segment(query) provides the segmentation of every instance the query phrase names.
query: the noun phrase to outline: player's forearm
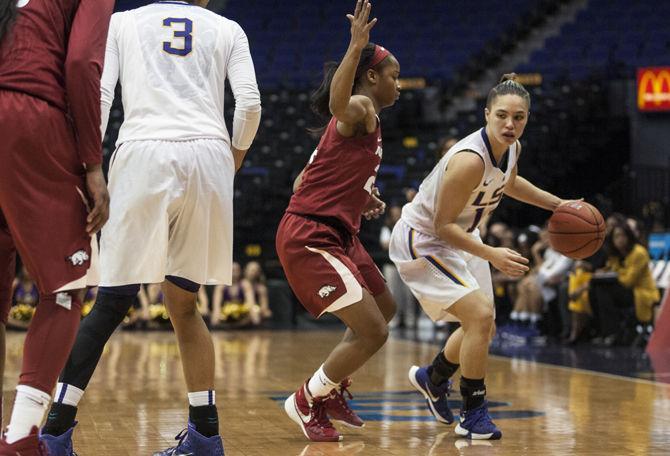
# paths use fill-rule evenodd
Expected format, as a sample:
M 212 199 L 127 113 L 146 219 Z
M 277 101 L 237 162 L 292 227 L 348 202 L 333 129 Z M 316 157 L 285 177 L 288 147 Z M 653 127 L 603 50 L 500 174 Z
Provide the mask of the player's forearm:
M 463 250 L 478 257 L 488 260 L 491 252 L 492 248 L 483 243 L 476 240 L 455 223 L 449 223 L 438 228 L 436 233 L 439 238 L 451 246 L 457 249 Z
M 101 97 L 100 84 L 109 23 L 114 4 L 113 0 L 82 0 L 75 16 L 72 27 L 68 45 L 68 53 L 65 64 L 66 88 L 72 116 L 77 134 L 78 144 L 78 151 L 80 160 L 88 165 L 98 164 L 102 162 L 102 156 L 101 145 L 102 141 L 100 128 L 101 120 L 100 101 Z
M 516 176 L 513 186 L 505 190 L 505 194 L 515 199 L 553 212 L 562 202 L 560 198 L 552 194 L 537 187 L 521 176 Z
M 362 48 L 354 45 L 350 45 L 345 55 L 335 73 L 331 82 L 329 106 L 331 113 L 337 117 L 339 114 L 344 113 L 349 104 L 357 68 L 361 57 Z

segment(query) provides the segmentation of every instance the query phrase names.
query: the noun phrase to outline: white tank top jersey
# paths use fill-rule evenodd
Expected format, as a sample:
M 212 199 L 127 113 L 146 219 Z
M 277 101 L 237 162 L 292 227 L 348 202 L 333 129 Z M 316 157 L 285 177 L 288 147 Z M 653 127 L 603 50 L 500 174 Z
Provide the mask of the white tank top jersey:
M 438 238 L 434 224 L 438 193 L 441 182 L 450 160 L 458 153 L 475 153 L 480 156 L 485 166 L 483 177 L 480 183 L 473 191 L 465 207 L 458 217 L 456 223 L 467 232 L 471 233 L 484 223 L 502 199 L 505 184 L 508 182 L 517 160 L 517 150 L 518 142 L 511 146 L 503 157 L 501 163 L 497 163 L 493 155 L 492 149 L 484 128 L 466 137 L 451 147 L 421 184 L 418 192 L 412 202 L 406 204 L 402 211 L 402 219 L 415 230 Z
M 229 79 L 236 101 L 236 109 L 261 104 L 246 35 L 237 23 L 198 6 L 181 1 L 158 1 L 133 10 L 113 14 L 110 24 L 101 88 L 103 117 L 102 130 L 105 131 L 117 81 L 121 83 L 125 119 L 120 129 L 117 145 L 133 140 L 185 140 L 201 138 L 223 139 L 230 145 L 230 137 L 224 121 L 224 97 L 225 79 Z

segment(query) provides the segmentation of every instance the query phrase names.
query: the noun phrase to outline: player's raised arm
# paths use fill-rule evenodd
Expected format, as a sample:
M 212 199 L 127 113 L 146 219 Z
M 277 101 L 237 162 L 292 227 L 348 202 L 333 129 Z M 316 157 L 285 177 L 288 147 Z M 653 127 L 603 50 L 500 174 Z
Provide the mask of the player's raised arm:
M 261 106 L 260 95 L 257 84 L 254 67 L 250 52 L 248 40 L 246 35 L 239 25 L 235 24 L 234 30 L 235 36 L 232 53 L 228 62 L 227 74 L 235 99 L 235 110 L 233 124 L 232 148 L 235 159 L 236 171 L 240 168 L 247 151 L 250 147 L 257 132 L 261 116 Z
M 377 22 L 376 18 L 368 22 L 372 4 L 367 0 L 358 0 L 353 15 L 349 14 L 347 16 L 351 24 L 351 38 L 349 46 L 342 61 L 334 74 L 330 88 L 330 96 L 329 105 L 330 111 L 340 122 L 352 125 L 365 120 L 367 132 L 373 131 L 376 126 L 376 110 L 372 101 L 369 97 L 361 95 L 352 95 L 352 90 L 362 52 L 369 41 L 370 31 Z

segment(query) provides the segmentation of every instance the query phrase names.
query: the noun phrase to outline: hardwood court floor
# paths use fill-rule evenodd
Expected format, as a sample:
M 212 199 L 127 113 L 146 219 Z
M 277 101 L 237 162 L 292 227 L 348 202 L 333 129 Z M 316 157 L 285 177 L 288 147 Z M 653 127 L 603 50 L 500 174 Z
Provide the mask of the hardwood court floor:
M 217 399 L 227 456 L 434 455 L 653 455 L 670 454 L 670 386 L 642 380 L 630 379 L 497 357 L 491 359 L 487 384 L 492 413 L 503 433 L 502 441 L 472 443 L 457 439 L 451 427 L 436 423 L 425 409 L 422 397 L 412 391 L 407 379 L 407 368 L 414 363 L 427 363 L 434 357 L 436 346 L 391 338 L 383 350 L 354 377 L 355 407 L 368 424 L 361 430 L 340 429 L 346 438 L 342 443 L 309 444 L 298 427 L 284 415 L 282 399 L 298 387 L 317 367 L 340 336 L 339 332 L 326 331 L 294 332 L 215 332 L 217 359 Z M 117 333 L 110 342 L 81 406 L 75 437 L 75 450 L 82 456 L 151 455 L 153 451 L 170 446 L 187 420 L 187 402 L 177 348 L 171 332 Z M 23 334 L 9 333 L 8 338 L 8 355 L 4 395 L 6 424 L 20 363 Z

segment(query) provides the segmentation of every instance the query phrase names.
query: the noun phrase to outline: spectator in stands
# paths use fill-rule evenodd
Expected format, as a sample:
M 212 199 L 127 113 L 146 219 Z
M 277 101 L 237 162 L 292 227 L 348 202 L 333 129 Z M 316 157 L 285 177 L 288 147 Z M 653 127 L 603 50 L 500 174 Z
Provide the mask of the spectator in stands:
M 545 228 L 540 233 L 538 241 L 532 246 L 531 251 L 534 267 L 519 283 L 517 289 L 518 293 L 514 309 L 510 316 L 511 320 L 525 326 L 529 326 L 536 331 L 538 322 L 542 319 L 543 310 L 557 297 L 557 286 L 565 279 L 572 265 L 572 260 L 558 253 L 549 246 L 548 239 L 548 232 Z
M 581 340 L 586 333 L 586 329 L 591 318 L 592 312 L 589 297 L 589 291 L 591 278 L 593 274 L 592 264 L 585 260 L 580 260 L 575 263 L 574 270 L 570 272 L 567 292 L 568 296 L 568 307 L 571 317 L 570 333 L 566 341 L 570 346 Z
M 208 286 L 202 286 L 198 291 L 196 298 L 196 302 L 198 310 L 203 317 L 204 318 L 208 317 L 210 313 L 209 308 L 209 297 L 207 291 Z
M 389 324 L 391 328 L 398 327 L 406 327 L 411 328 L 416 326 L 416 303 L 411 292 L 401 279 L 396 267 L 388 258 L 388 250 L 392 230 L 396 223 L 400 218 L 402 210 L 400 206 L 394 205 L 388 208 L 385 220 L 380 233 L 379 243 L 385 254 L 385 260 L 382 270 L 388 288 L 397 304 L 397 309 L 396 314 Z
M 653 279 L 649 265 L 650 258 L 648 252 L 641 244 L 628 224 L 624 222 L 615 226 L 606 240 L 609 255 L 605 269 L 610 272 L 599 272 L 593 275 L 590 296 L 591 303 L 597 312 L 603 344 L 608 345 L 630 342 L 635 317 L 641 323 L 650 323 L 653 316 L 653 307 L 660 299 L 660 294 Z
M 29 325 L 39 301 L 39 290 L 32 277 L 25 266 L 22 265 L 20 273 L 14 281 L 12 296 L 12 306 L 9 313 L 7 327 L 14 328 L 26 329 Z
M 262 269 L 260 263 L 256 261 L 250 261 L 245 265 L 243 282 L 245 282 L 253 292 L 255 304 L 262 319 L 269 319 L 273 316 L 269 306 L 268 291 L 266 283 L 266 279 Z
M 222 320 L 228 324 L 238 326 L 243 326 L 249 323 L 257 326 L 260 322 L 260 313 L 254 299 L 253 291 L 249 283 L 242 280 L 242 271 L 239 262 L 234 262 L 232 268 L 232 281 L 230 286 L 222 285 L 217 285 L 214 290 L 212 301 L 212 310 L 210 318 L 210 323 L 212 328 L 220 327 Z
M 446 154 L 448 150 L 458 142 L 458 138 L 451 136 L 447 136 L 440 139 L 438 143 L 438 146 L 436 150 L 436 157 L 438 161 Z
M 417 193 L 417 189 L 416 189 L 412 187 L 404 188 L 404 192 L 405 196 L 407 202 L 411 202 L 413 200 Z

